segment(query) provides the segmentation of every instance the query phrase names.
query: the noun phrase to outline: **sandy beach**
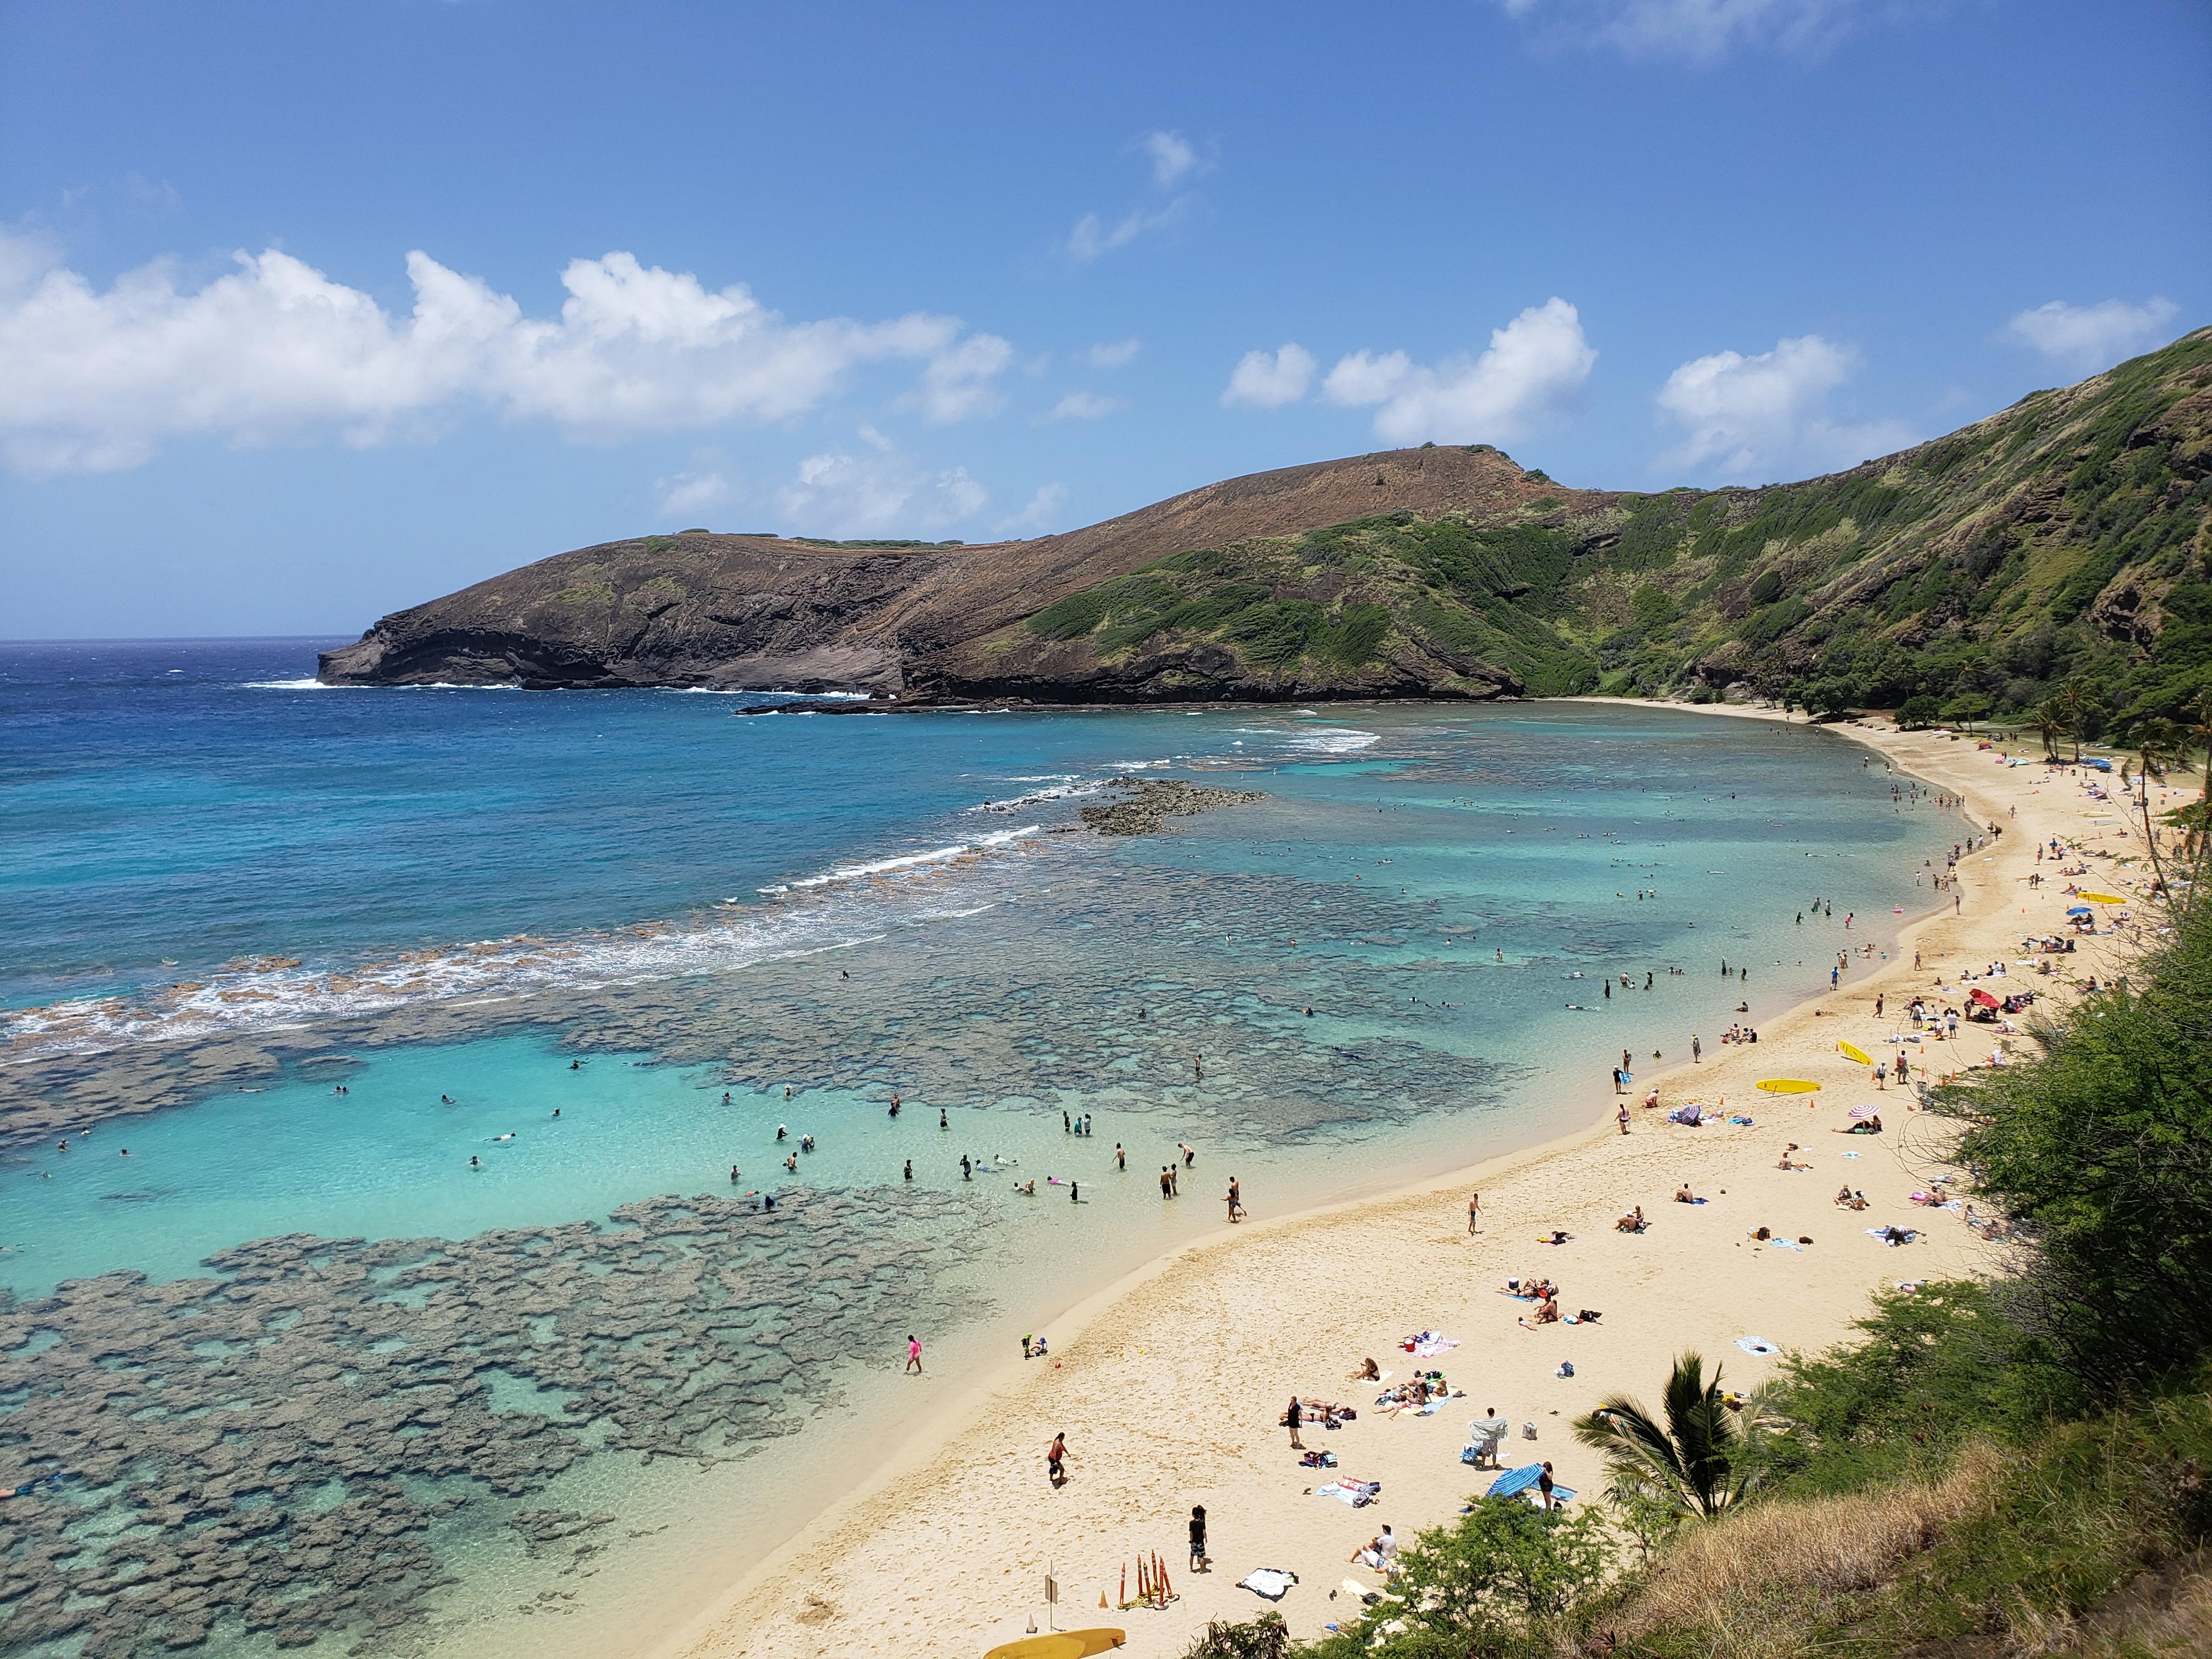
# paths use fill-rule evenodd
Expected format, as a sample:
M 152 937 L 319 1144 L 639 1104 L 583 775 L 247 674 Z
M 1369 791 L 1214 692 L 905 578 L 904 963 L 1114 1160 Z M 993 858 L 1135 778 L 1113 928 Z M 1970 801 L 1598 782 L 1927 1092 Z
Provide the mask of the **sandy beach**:
M 1249 1618 L 1268 1605 L 1237 1582 L 1262 1566 L 1298 1576 L 1279 1609 L 1301 1638 L 1352 1611 L 1340 1582 L 1376 1583 L 1346 1558 L 1388 1522 L 1402 1539 L 1449 1519 L 1492 1478 L 1460 1463 L 1468 1422 L 1492 1407 L 1514 1425 L 1504 1464 L 1553 1460 L 1560 1482 L 1598 1499 L 1597 1460 L 1571 1439 L 1570 1421 L 1613 1392 L 1654 1400 L 1674 1354 L 1694 1348 L 1743 1388 L 1771 1376 L 1777 1360 L 1738 1346 L 1740 1338 L 1808 1351 L 1836 1341 L 1881 1286 L 1973 1272 L 2000 1259 L 1954 1212 L 1914 1206 L 1907 1195 L 1946 1171 L 1942 1129 L 1836 1050 L 1840 1040 L 1887 1059 L 1915 991 L 1964 1009 L 1962 976 L 2009 964 L 1993 988 L 2065 999 L 2070 981 L 2124 967 L 2124 939 L 2086 939 L 2045 978 L 2023 964 L 2021 935 L 2063 933 L 2067 885 L 2131 896 L 2138 878 L 2116 863 L 2142 848 L 2124 805 L 2094 801 L 2084 786 L 2118 779 L 2008 764 L 1973 741 L 1867 723 L 1836 728 L 1928 786 L 1963 797 L 1963 818 L 2006 833 L 1960 860 L 1960 901 L 1905 924 L 1886 955 L 1854 958 L 1838 990 L 1761 1022 L 1756 1045 L 1722 1043 L 1745 994 L 1688 935 L 1679 960 L 1713 987 L 1697 1064 L 1686 1028 L 1659 1060 L 1639 1054 L 1627 1136 L 1618 1130 L 1604 1029 L 1555 1063 L 1590 1079 L 1591 1128 L 1574 1137 L 1383 1196 L 1290 1216 L 1270 1216 L 1265 1191 L 1245 1192 L 1253 1216 L 1155 1261 L 1049 1322 L 1050 1358 L 1005 1363 L 964 1383 L 918 1378 L 915 1388 L 944 1390 L 902 1451 L 766 1560 L 745 1564 L 720 1602 L 655 1651 L 690 1659 L 845 1654 L 866 1648 L 969 1657 L 1047 1622 L 1042 1582 L 1056 1574 L 1060 1628 L 1108 1623 L 1127 1630 L 1132 1659 L 1177 1653 L 1210 1618 Z M 1376 1387 L 1347 1380 L 1366 1356 L 1401 1381 L 1417 1369 L 1401 1339 L 1439 1331 L 1458 1345 L 1431 1360 L 1462 1394 L 1427 1418 L 1376 1412 Z M 1292 1392 L 1354 1406 L 1357 1421 L 1304 1437 L 1339 1459 L 1334 1470 L 1303 1469 L 1278 1419 Z M 1559 1282 L 1562 1310 L 1600 1310 L 1599 1322 L 1523 1328 L 1527 1304 L 1500 1293 L 1507 1279 L 1540 1273 Z M 1179 1598 L 1164 1610 L 1114 1611 L 1124 1567 L 1154 1552 L 1168 1563 Z M 1989 1025 L 1961 1024 L 1957 1041 L 1906 1047 L 1917 1074 L 1985 1062 L 1998 1038 Z M 1663 1107 L 1693 1100 L 1752 1117 L 1752 1127 L 1685 1127 L 1637 1104 L 1656 1079 Z M 1232 1170 L 1201 1152 L 1180 1201 L 1217 1206 Z M 2090 874 L 2069 884 L 2034 848 L 2052 837 L 2090 849 Z M 1185 1522 L 1194 1504 L 1207 1510 L 1212 1571 L 1187 1573 Z M 1379 1500 L 1358 1511 L 1310 1490 L 1341 1475 L 1382 1483 Z M 1836 918 L 1807 942 L 1807 974 L 1825 964 L 1850 896 L 1836 895 Z M 1063 1431 L 1073 1457 L 1065 1486 L 1048 1484 L 1043 1450 Z M 1880 1106 L 1887 1133 L 1836 1134 L 1858 1103 Z M 1917 1243 L 1892 1249 L 1865 1231 L 1887 1223 L 1923 1230 Z M 1815 1095 L 1762 1094 L 1757 1079 L 1816 1080 Z M 1861 917 L 1856 937 L 1887 940 L 1899 917 Z M 1614 1219 L 1640 1204 L 1651 1222 L 1640 1236 L 1615 1231 Z M 1870 1200 L 1863 1213 L 1832 1204 L 1846 1183 Z M 1778 1249 L 1750 1237 L 1760 1226 L 1809 1247 Z M 1479 1190 L 1481 1230 L 1470 1237 L 1466 1206 Z M 1738 719 L 1781 719 L 1769 710 L 1712 708 Z M 1790 1141 L 1808 1170 L 1778 1167 Z M 1686 1182 L 1705 1203 L 1668 1201 Z

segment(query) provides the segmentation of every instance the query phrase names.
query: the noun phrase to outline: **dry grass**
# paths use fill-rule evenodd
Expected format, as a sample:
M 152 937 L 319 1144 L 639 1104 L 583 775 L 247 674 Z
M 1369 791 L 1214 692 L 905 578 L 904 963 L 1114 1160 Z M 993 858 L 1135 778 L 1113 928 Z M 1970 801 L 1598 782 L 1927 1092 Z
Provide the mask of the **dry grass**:
M 2119 1592 L 2051 1651 L 2069 1656 L 2069 1659 L 2153 1659 L 2212 1654 L 2212 1559 L 2202 1553 Z
M 1633 1651 L 1640 1637 L 1664 1629 L 1672 1649 L 1687 1641 L 1700 1650 L 1730 1659 L 1787 1659 L 1803 1652 L 1836 1598 L 1862 1594 L 1887 1583 L 1905 1561 L 1934 1546 L 1950 1528 L 1991 1506 L 2009 1465 L 2002 1453 L 1984 1444 L 1968 1448 L 1938 1482 L 1886 1486 L 1875 1492 L 1821 1498 L 1784 1499 L 1747 1507 L 1710 1525 L 1687 1528 L 1669 1546 L 1656 1569 L 1607 1626 L 1623 1651 Z

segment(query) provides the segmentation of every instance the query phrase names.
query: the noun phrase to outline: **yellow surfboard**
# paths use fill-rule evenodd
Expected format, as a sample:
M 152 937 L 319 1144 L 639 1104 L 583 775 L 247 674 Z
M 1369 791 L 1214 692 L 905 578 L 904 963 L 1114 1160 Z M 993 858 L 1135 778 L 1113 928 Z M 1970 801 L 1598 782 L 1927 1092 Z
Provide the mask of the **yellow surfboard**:
M 1822 1085 L 1812 1080 L 1792 1079 L 1771 1079 L 1758 1081 L 1754 1086 L 1764 1091 L 1786 1094 L 1819 1092 Z
M 2100 903 L 2112 904 L 2122 904 L 2129 902 L 2121 896 L 2101 893 L 2082 892 L 2076 895 L 2081 898 Z
M 1856 1046 L 1847 1042 L 1838 1042 L 1838 1050 L 1844 1057 L 1863 1065 L 1870 1065 L 1874 1063 L 1871 1056 Z
M 1098 1627 L 1075 1631 L 1045 1633 L 1002 1644 L 988 1651 L 983 1659 L 1088 1659 L 1123 1645 L 1127 1639 L 1126 1632 L 1117 1628 Z

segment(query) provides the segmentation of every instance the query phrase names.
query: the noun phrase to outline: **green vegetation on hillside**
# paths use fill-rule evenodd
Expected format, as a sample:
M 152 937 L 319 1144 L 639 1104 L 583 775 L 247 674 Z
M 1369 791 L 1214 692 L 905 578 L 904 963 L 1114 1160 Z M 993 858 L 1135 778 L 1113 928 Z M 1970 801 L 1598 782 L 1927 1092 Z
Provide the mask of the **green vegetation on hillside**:
M 1714 698 L 1733 685 L 1821 711 L 1910 706 L 1917 720 L 2026 716 L 2066 685 L 2088 689 L 2076 725 L 2093 738 L 2175 714 L 2212 680 L 2212 332 L 2203 330 L 2074 387 L 2041 392 L 1952 435 L 1839 474 L 1766 488 L 1618 495 L 1572 490 L 1492 515 L 1391 514 L 1290 538 L 1185 553 L 1061 600 L 1030 618 L 1029 630 L 1056 642 L 1085 638 L 1102 659 L 1215 641 L 1263 677 L 1314 676 L 1352 686 L 1378 660 L 1446 678 L 1502 668 L 1538 696 L 1590 690 Z
M 1029 618 L 1027 630 L 1050 641 L 1084 639 L 1102 659 L 1211 641 L 1230 649 L 1255 675 L 1291 679 L 1317 671 L 1340 678 L 1406 653 L 1440 666 L 1445 677 L 1491 665 L 1517 675 L 1536 696 L 1592 690 L 1598 681 L 1595 657 L 1562 638 L 1544 619 L 1573 560 L 1575 537 L 1532 523 L 1477 528 L 1459 517 L 1427 520 L 1397 512 L 1289 537 L 1182 553 L 1060 600 Z

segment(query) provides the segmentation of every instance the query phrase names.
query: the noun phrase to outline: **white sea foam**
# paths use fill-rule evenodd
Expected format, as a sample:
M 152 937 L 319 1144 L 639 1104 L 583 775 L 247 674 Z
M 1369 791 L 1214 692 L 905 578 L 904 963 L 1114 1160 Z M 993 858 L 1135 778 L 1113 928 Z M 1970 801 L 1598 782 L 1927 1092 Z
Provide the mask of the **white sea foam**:
M 70 1053 L 99 1053 L 136 1043 L 206 1039 L 228 1033 L 291 1029 L 319 1019 L 371 1016 L 428 1003 L 505 1000 L 563 988 L 620 985 L 728 971 L 762 962 L 850 947 L 884 937 L 885 904 L 908 894 L 933 900 L 928 911 L 908 911 L 906 921 L 961 917 L 992 907 L 973 884 L 1040 829 L 1032 825 L 994 832 L 954 846 L 843 866 L 769 890 L 769 904 L 743 907 L 732 900 L 693 918 L 555 939 L 520 936 L 404 953 L 396 959 L 337 967 L 279 959 L 237 963 L 198 981 L 163 988 L 141 995 L 77 1000 L 0 1012 L 0 1064 Z
M 1379 733 L 1350 728 L 1325 727 L 1291 735 L 1287 739 L 1288 747 L 1305 752 L 1333 754 L 1352 753 L 1364 749 L 1379 740 Z
M 353 684 L 328 684 L 312 678 L 290 680 L 242 683 L 241 689 L 260 689 L 289 690 L 425 691 L 428 690 L 517 691 L 525 689 L 515 684 L 447 683 L 443 682 L 386 685 Z

